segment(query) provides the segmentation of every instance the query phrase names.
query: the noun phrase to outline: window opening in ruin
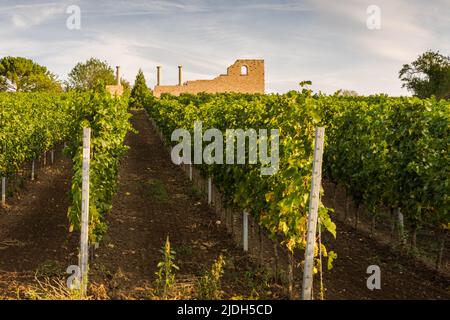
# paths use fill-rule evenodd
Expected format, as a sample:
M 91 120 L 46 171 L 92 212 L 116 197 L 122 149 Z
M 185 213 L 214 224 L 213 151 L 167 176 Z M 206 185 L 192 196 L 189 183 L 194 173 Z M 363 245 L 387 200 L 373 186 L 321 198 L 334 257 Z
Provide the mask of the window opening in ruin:
M 245 75 L 244 76 L 248 75 L 248 67 L 246 65 L 242 65 L 244 66 L 241 66 L 241 75 Z

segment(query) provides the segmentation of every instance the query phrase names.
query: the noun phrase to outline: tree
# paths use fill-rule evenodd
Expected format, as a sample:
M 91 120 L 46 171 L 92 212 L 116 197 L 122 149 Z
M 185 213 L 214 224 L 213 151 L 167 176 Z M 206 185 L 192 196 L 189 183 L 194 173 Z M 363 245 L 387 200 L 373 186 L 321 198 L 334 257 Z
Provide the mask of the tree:
M 410 64 L 404 64 L 399 73 L 399 77 L 403 83 L 402 87 L 405 87 L 417 97 L 424 98 L 434 95 L 438 98 L 450 98 L 450 57 L 442 55 L 439 52 L 427 51 Z
M 339 96 L 346 97 L 356 97 L 360 95 L 355 91 L 354 90 L 340 89 L 335 94 Z
M 137 74 L 134 85 L 131 92 L 130 106 L 136 108 L 143 108 L 145 96 L 149 93 L 149 90 L 146 84 L 146 81 L 142 70 L 140 68 Z
M 92 89 L 98 81 L 102 81 L 106 85 L 111 85 L 115 84 L 115 77 L 113 69 L 106 61 L 102 61 L 95 58 L 91 58 L 83 63 L 78 63 L 71 71 L 68 76 L 68 80 L 67 84 L 69 89 L 88 90 Z
M 29 59 L 22 57 L 12 57 L 5 57 L 0 60 L 0 91 L 26 92 L 45 91 L 61 91 L 61 85 L 54 74 L 47 70 L 47 68 L 36 63 Z
M 128 81 L 123 78 L 122 77 L 120 83 L 123 88 L 124 92 L 124 93 L 128 93 L 129 94 L 131 89 L 131 85 L 129 81 Z

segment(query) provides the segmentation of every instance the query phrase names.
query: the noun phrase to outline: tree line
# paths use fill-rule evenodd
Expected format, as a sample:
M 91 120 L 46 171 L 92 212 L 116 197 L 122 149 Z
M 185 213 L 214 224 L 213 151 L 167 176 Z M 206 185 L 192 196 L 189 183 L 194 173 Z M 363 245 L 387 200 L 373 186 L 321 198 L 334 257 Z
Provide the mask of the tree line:
M 87 91 L 91 89 L 100 81 L 107 85 L 115 84 L 115 76 L 113 68 L 105 61 L 95 58 L 91 58 L 84 62 L 77 63 L 70 72 L 66 81 L 60 81 L 56 75 L 43 66 L 30 59 L 22 57 L 13 57 L 9 56 L 0 59 L 0 91 L 19 92 L 33 92 L 40 91 L 59 92 L 73 90 Z M 403 65 L 398 75 L 403 87 L 407 89 L 415 96 L 421 98 L 427 98 L 434 96 L 439 99 L 450 99 L 450 56 L 443 55 L 438 51 L 429 50 L 416 58 L 413 62 Z M 148 91 L 144 75 L 141 68 L 136 77 L 134 86 L 131 90 L 131 84 L 124 79 L 120 80 L 126 92 L 131 92 L 131 106 L 142 108 L 144 93 Z
M 107 62 L 95 58 L 91 58 L 84 62 L 80 62 L 75 65 L 70 72 L 66 81 L 60 81 L 56 75 L 48 70 L 47 67 L 41 65 L 30 59 L 22 57 L 13 57 L 10 56 L 0 59 L 0 92 L 58 92 L 74 90 L 87 91 L 93 89 L 100 81 L 105 85 L 112 85 L 116 83 L 115 75 L 113 69 Z M 126 90 L 130 90 L 130 83 L 122 78 L 121 84 Z

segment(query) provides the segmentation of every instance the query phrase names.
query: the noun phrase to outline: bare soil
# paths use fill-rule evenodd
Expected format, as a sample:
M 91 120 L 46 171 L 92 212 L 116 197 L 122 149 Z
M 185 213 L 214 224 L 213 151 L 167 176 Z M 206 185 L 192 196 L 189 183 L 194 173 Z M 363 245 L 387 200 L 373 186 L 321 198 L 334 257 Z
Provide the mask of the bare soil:
M 21 290 L 34 283 L 36 276 L 63 276 L 68 265 L 77 264 L 76 250 L 78 238 L 76 234 L 69 233 L 67 216 L 69 183 L 71 178 L 71 162 L 58 154 L 53 165 L 49 165 L 40 169 L 37 173 L 36 180 L 26 182 L 25 187 L 8 200 L 6 208 L 0 208 L 0 298 L 14 298 L 21 297 Z

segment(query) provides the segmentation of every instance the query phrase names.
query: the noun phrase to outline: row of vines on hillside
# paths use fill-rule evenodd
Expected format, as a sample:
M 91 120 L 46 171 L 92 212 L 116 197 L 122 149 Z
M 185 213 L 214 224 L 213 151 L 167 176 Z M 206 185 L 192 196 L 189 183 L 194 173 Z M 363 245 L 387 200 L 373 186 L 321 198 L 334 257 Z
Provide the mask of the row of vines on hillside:
M 71 203 L 68 214 L 71 230 L 80 230 L 81 208 L 82 164 L 83 127 L 91 127 L 91 156 L 90 171 L 89 238 L 91 243 L 98 242 L 106 231 L 106 214 L 111 210 L 113 197 L 117 189 L 119 161 L 128 148 L 124 145 L 125 134 L 132 129 L 129 120 L 131 116 L 128 112 L 127 99 L 111 96 L 105 89 L 100 88 L 87 93 L 78 94 L 71 107 L 70 112 L 73 122 L 69 136 L 70 140 L 65 152 L 72 158 L 74 174 L 70 193 Z
M 76 230 L 80 228 L 81 207 L 81 176 L 83 127 L 90 127 L 92 132 L 91 146 L 92 154 L 90 173 L 90 242 L 97 242 L 106 231 L 105 215 L 111 209 L 113 196 L 117 187 L 118 165 L 121 157 L 127 149 L 123 143 L 127 132 L 131 130 L 130 115 L 127 111 L 127 98 L 112 97 L 100 84 L 97 89 L 87 92 L 75 92 L 57 94 L 41 93 L 0 93 L 0 177 L 16 174 L 19 169 L 25 162 L 33 160 L 43 153 L 51 149 L 57 143 L 66 142 L 65 153 L 72 158 L 74 174 L 70 192 L 71 204 L 68 210 L 68 216 L 71 230 Z
M 346 98 L 330 96 L 316 99 L 323 107 L 327 129 L 327 144 L 324 157 L 325 176 L 330 180 L 345 187 L 358 207 L 363 205 L 375 218 L 383 206 L 404 216 L 411 230 L 411 244 L 415 246 L 417 228 L 424 226 L 432 226 L 442 231 L 444 238 L 450 227 L 450 103 L 444 100 L 409 98 L 390 98 L 386 96 L 375 96 L 363 98 Z
M 450 227 L 450 103 L 444 100 L 409 98 L 393 98 L 383 95 L 364 97 L 346 97 L 315 94 L 305 88 L 301 93 L 293 91 L 283 95 L 256 95 L 234 94 L 163 96 L 159 99 L 147 99 L 147 110 L 169 142 L 173 129 L 186 128 L 193 132 L 194 121 L 202 120 L 204 129 L 215 128 L 223 131 L 229 128 L 280 129 L 280 169 L 275 175 L 268 177 L 260 176 L 257 165 L 204 165 L 200 166 L 205 175 L 211 176 L 232 205 L 249 210 L 274 236 L 280 233 L 284 235 L 284 242 L 290 250 L 304 247 L 306 222 L 311 171 L 313 128 L 318 124 L 326 126 L 326 141 L 324 159 L 324 176 L 327 180 L 343 185 L 358 207 L 365 207 L 373 217 L 377 217 L 382 207 L 403 216 L 411 230 L 411 243 L 415 245 L 416 231 L 423 226 L 431 226 L 441 231 L 444 240 Z M 335 226 L 330 220 L 326 209 L 322 205 L 320 217 L 323 227 L 335 234 Z
M 196 96 L 184 95 L 177 97 L 166 95 L 159 99 L 149 99 L 146 107 L 149 114 L 154 120 L 167 140 L 170 141 L 172 132 L 178 128 L 184 128 L 193 134 L 195 121 L 202 121 L 203 129 L 214 128 L 219 129 L 223 134 L 228 129 L 255 129 L 279 130 L 279 169 L 275 174 L 268 176 L 261 175 L 261 164 L 249 164 L 247 150 L 245 164 L 227 164 L 197 165 L 203 174 L 213 178 L 215 184 L 224 196 L 228 205 L 244 210 L 253 215 L 262 227 L 268 230 L 272 238 L 283 237 L 282 242 L 292 254 L 296 249 L 304 250 L 306 243 L 307 215 L 308 210 L 314 148 L 314 137 L 315 127 L 320 121 L 319 113 L 309 96 L 289 95 L 265 95 L 223 94 L 211 95 L 201 94 Z M 323 229 L 336 236 L 336 228 L 329 215 L 329 210 L 321 204 L 319 210 L 319 217 Z M 336 256 L 334 252 L 327 252 L 325 246 L 322 246 L 322 254 L 328 257 L 329 267 Z M 258 145 L 262 138 L 258 137 Z M 316 266 L 320 263 L 317 259 Z
M 25 162 L 33 160 L 43 153 L 50 150 L 55 144 L 65 140 L 68 136 L 71 120 L 69 111 L 71 100 L 68 95 L 61 95 L 34 93 L 0 93 L 0 176 L 14 175 Z

